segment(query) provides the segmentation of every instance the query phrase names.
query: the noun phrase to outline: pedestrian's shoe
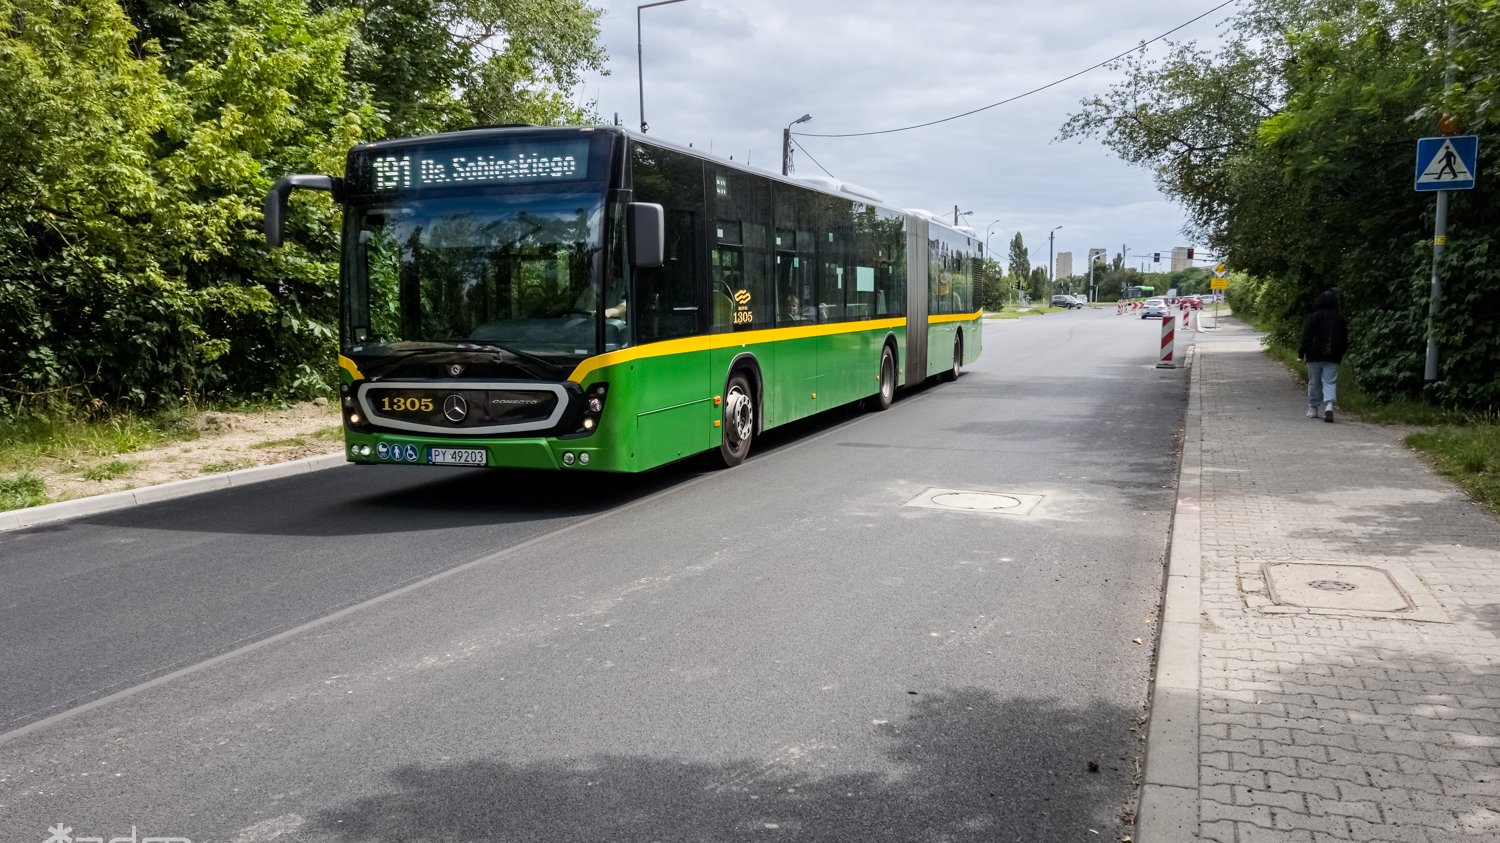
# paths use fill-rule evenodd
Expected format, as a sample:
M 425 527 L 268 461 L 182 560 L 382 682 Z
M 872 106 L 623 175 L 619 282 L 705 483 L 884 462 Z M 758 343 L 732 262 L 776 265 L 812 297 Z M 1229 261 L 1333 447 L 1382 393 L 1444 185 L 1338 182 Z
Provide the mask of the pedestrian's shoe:
M 1306 413 L 1306 417 L 1310 419 L 1315 419 L 1318 415 L 1316 407 L 1310 405 L 1307 409 Z
M 1334 420 L 1334 406 L 1332 401 L 1324 403 L 1323 414 L 1323 420 L 1331 424 Z

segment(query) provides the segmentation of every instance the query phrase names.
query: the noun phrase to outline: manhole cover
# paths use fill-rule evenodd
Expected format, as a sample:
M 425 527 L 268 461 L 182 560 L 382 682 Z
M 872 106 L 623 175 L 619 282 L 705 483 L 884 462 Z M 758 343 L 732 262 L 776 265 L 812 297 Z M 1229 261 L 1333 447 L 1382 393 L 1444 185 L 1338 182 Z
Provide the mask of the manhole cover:
M 978 490 L 928 489 L 904 505 L 914 507 L 972 513 L 1007 515 L 1028 515 L 1041 501 L 1043 496 L 1037 495 Z
M 950 508 L 983 511 L 1010 509 L 1022 506 L 1022 502 L 1017 498 L 1011 496 L 991 493 L 961 492 L 957 493 L 945 493 L 933 497 L 933 503 Z
M 1332 609 L 1362 612 L 1410 612 L 1416 607 L 1387 571 L 1368 566 L 1297 563 L 1278 563 L 1264 565 L 1265 580 L 1272 602 L 1279 605 L 1319 609 Z

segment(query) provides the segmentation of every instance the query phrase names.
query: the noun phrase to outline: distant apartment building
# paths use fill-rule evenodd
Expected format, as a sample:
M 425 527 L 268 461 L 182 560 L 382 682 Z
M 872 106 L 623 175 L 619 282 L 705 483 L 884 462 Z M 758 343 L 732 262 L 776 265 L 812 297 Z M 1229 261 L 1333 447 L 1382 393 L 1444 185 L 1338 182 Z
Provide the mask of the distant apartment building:
M 1088 252 L 1089 265 L 1091 266 L 1097 261 L 1099 265 L 1095 272 L 1101 272 L 1109 268 L 1109 263 L 1107 255 L 1107 250 L 1103 248 L 1091 248 Z M 1088 267 L 1084 267 L 1084 274 L 1088 274 Z
M 1056 255 L 1055 261 L 1054 274 L 1054 278 L 1066 278 L 1072 276 L 1073 273 L 1071 252 L 1061 252 Z
M 1171 255 L 1171 272 L 1177 272 L 1194 266 L 1194 262 L 1190 257 L 1191 247 L 1180 246 L 1173 248 Z

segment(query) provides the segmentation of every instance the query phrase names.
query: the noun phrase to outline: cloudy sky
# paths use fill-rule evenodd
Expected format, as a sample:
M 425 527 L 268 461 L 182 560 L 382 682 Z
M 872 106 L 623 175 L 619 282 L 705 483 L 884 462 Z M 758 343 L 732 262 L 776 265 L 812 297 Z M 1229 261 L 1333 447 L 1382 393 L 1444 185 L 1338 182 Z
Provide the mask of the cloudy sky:
M 814 118 L 792 129 L 808 135 L 882 131 L 932 121 L 989 105 L 1072 75 L 1208 12 L 1223 0 L 1051 0 L 1029 3 L 983 0 L 685 0 L 640 11 L 645 115 L 651 135 L 706 150 L 759 169 L 780 172 L 782 128 L 805 113 Z M 1125 164 L 1095 140 L 1056 141 L 1061 126 L 1085 96 L 1106 91 L 1117 76 L 1101 68 L 1006 105 L 926 128 L 855 138 L 797 136 L 796 173 L 831 176 L 875 190 L 895 207 L 926 209 L 951 219 L 955 204 L 974 213 L 966 219 L 1003 262 L 1010 239 L 1020 231 L 1037 266 L 1047 264 L 1048 234 L 1057 225 L 1055 251 L 1073 253 L 1077 272 L 1089 247 L 1108 248 L 1111 258 L 1126 244 L 1132 256 L 1191 244 L 1181 232 L 1184 215 L 1156 190 L 1149 172 Z M 592 0 L 603 11 L 602 32 L 611 74 L 589 78 L 577 94 L 596 101 L 601 116 L 638 128 L 637 2 Z M 1208 47 L 1218 43 L 1232 4 L 1169 36 Z M 1159 41 L 1147 55 L 1166 55 Z

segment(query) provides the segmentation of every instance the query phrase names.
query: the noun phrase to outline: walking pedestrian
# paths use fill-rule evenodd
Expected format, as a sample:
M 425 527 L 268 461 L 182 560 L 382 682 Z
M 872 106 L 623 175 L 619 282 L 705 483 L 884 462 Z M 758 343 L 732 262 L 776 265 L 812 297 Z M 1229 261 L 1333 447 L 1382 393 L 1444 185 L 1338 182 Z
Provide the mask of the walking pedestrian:
M 1332 288 L 1320 294 L 1314 305 L 1313 311 L 1305 320 L 1298 357 L 1306 362 L 1308 383 L 1307 389 L 1308 405 L 1306 414 L 1308 418 L 1318 418 L 1320 407 L 1324 422 L 1333 422 L 1338 367 L 1347 349 L 1348 342 L 1346 321 L 1340 311 L 1337 292 Z

